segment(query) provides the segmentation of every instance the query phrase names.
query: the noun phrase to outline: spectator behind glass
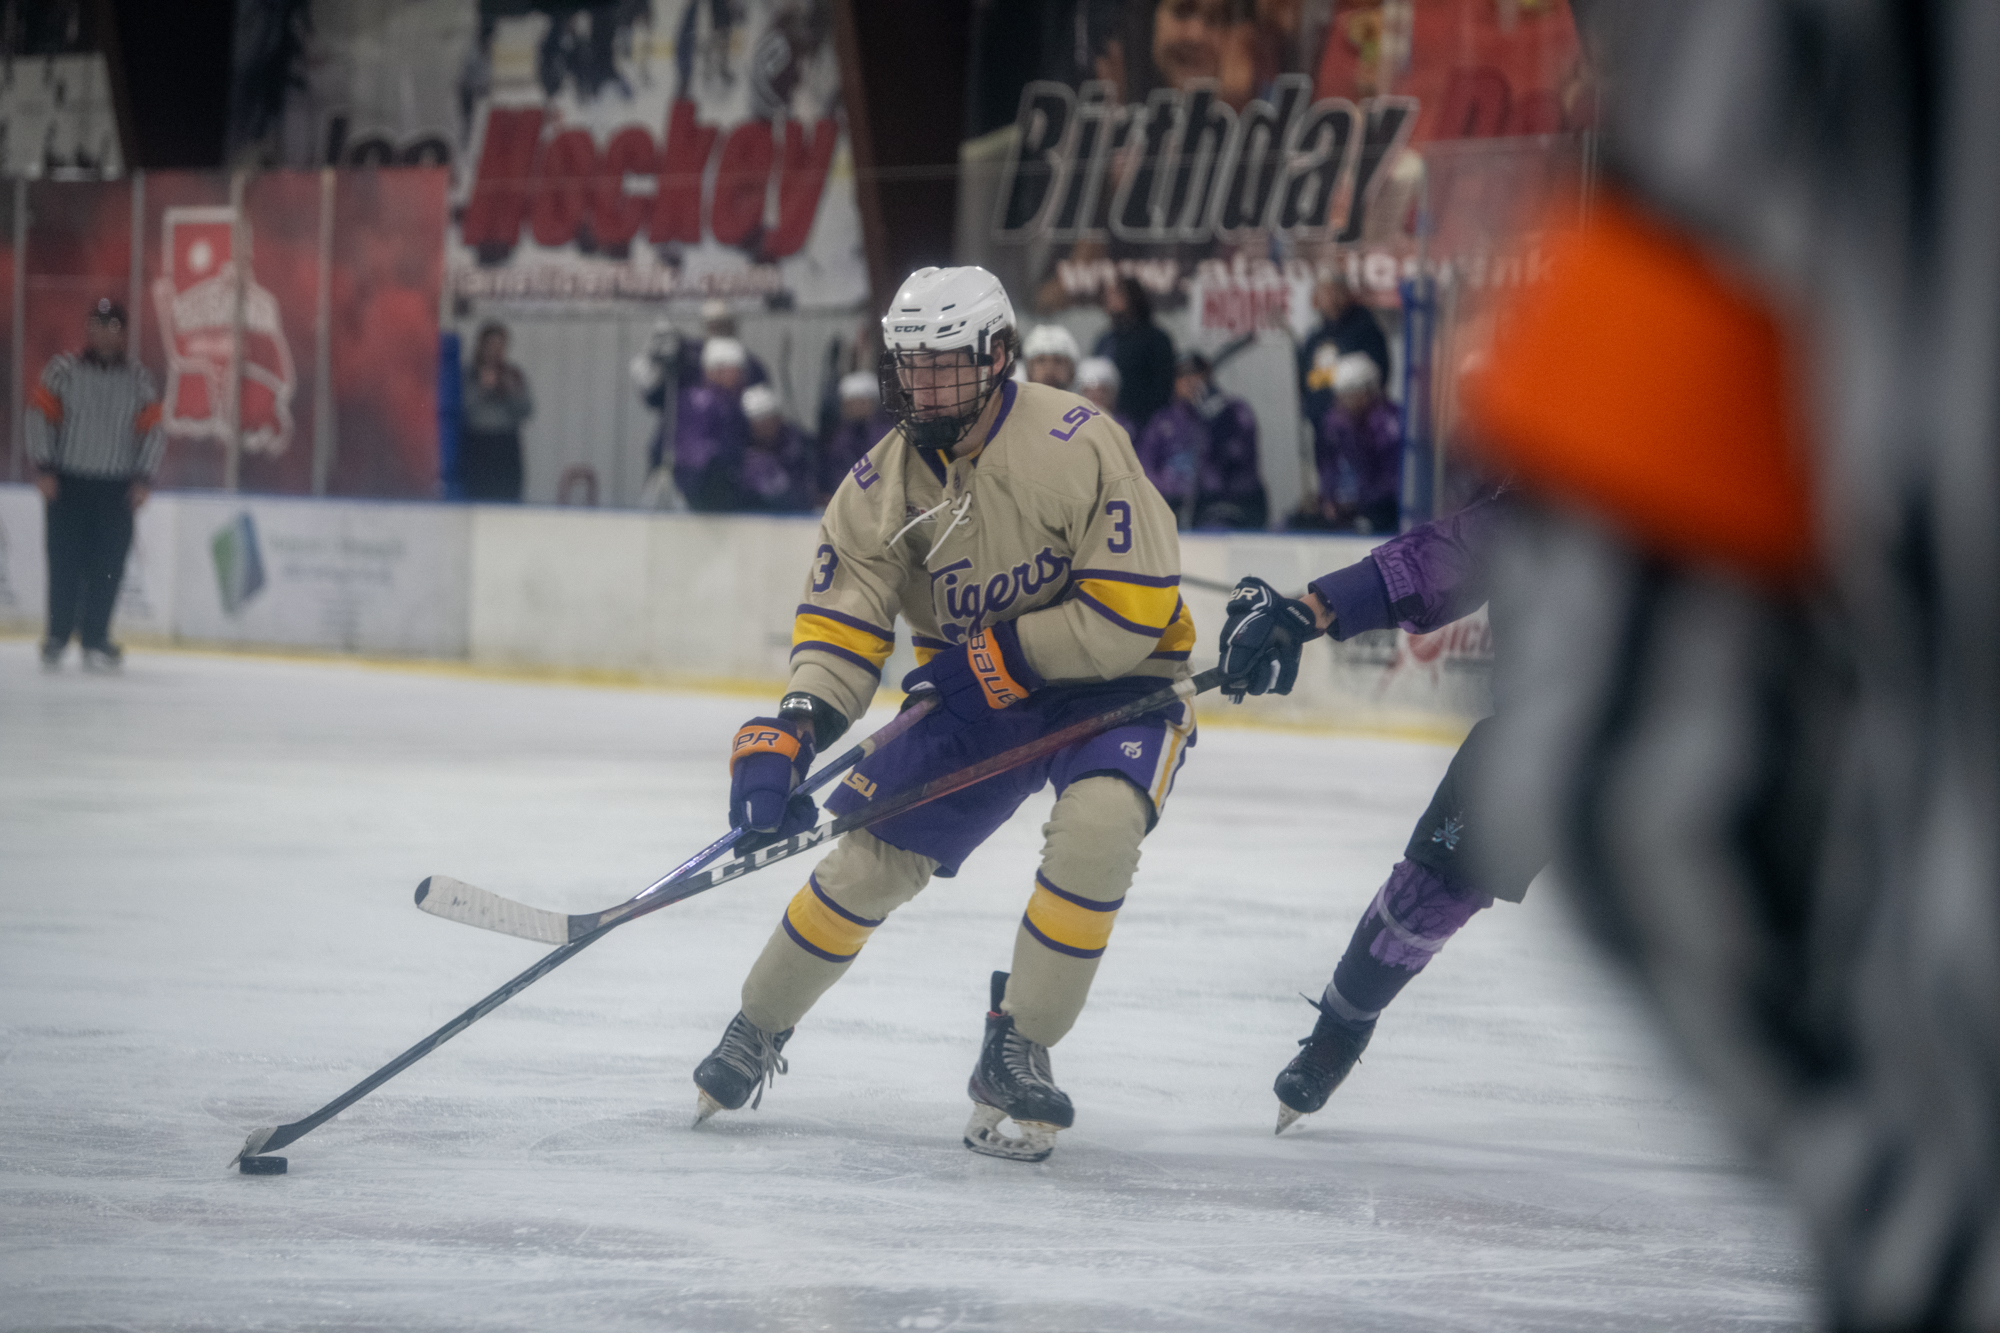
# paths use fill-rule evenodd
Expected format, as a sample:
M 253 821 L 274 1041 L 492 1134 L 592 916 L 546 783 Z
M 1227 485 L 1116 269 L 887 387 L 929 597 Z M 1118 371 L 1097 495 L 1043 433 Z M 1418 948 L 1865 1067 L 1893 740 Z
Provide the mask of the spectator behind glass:
M 533 400 L 523 371 L 505 359 L 510 338 L 506 327 L 491 321 L 480 328 L 471 365 L 466 371 L 462 406 L 459 472 L 465 498 L 474 501 L 519 503 L 523 495 L 524 471 L 520 426 L 533 412 Z
M 1402 446 L 1400 414 L 1382 395 L 1376 363 L 1363 353 L 1350 353 L 1337 359 L 1333 380 L 1333 403 L 1317 426 L 1315 452 L 1320 494 L 1316 513 L 1303 510 L 1293 527 L 1330 527 L 1367 534 L 1394 533 L 1399 528 Z
M 678 405 L 673 470 L 675 482 L 691 509 L 700 512 L 729 512 L 741 507 L 737 484 L 749 428 L 739 401 L 747 370 L 747 356 L 741 344 L 730 338 L 709 338 L 703 345 L 700 362 L 701 380 L 681 393 Z
M 814 506 L 814 450 L 805 433 L 783 417 L 777 393 L 768 385 L 756 385 L 743 390 L 742 409 L 747 422 L 748 438 L 738 478 L 739 503 L 744 510 L 769 513 L 809 513 Z
M 1386 384 L 1390 368 L 1387 340 L 1373 314 L 1356 300 L 1345 283 L 1336 277 L 1320 281 L 1313 293 L 1314 308 L 1321 316 L 1321 324 L 1302 341 L 1298 353 L 1298 371 L 1302 413 L 1315 430 L 1334 403 L 1334 365 L 1341 356 L 1358 353 L 1366 355 L 1378 368 L 1378 384 Z
M 857 370 L 842 376 L 838 383 L 839 417 L 821 448 L 816 481 L 818 503 L 823 504 L 830 500 L 842 480 L 868 451 L 895 427 L 895 422 L 880 408 L 880 382 L 876 373 Z
M 1184 355 L 1175 374 L 1173 400 L 1150 419 L 1138 443 L 1137 454 L 1148 476 L 1178 516 L 1180 528 L 1262 530 L 1266 524 L 1268 505 L 1258 466 L 1257 423 L 1249 405 L 1214 388 L 1209 361 L 1197 352 Z
M 1099 340 L 1094 353 L 1115 363 L 1121 380 L 1121 407 L 1134 421 L 1149 422 L 1174 394 L 1174 353 L 1170 337 L 1153 322 L 1150 297 L 1136 277 L 1120 276 L 1105 292 L 1104 305 L 1113 325 Z
M 1021 345 L 1021 368 L 1018 377 L 1034 383 L 1067 390 L 1071 388 L 1081 353 L 1075 338 L 1067 328 L 1054 324 L 1043 324 L 1030 331 Z
M 1113 419 L 1120 426 L 1135 445 L 1139 437 L 1139 430 L 1135 422 L 1119 409 L 1120 378 L 1115 363 L 1104 357 L 1091 357 L 1081 362 L 1076 371 L 1075 391 Z
M 675 433 L 675 411 L 681 391 L 680 367 L 683 341 L 670 320 L 660 319 L 654 323 L 647 345 L 628 364 L 628 374 L 644 405 L 657 415 L 647 450 L 649 472 L 641 496 L 641 507 L 651 509 L 676 509 L 684 506 L 672 484 L 670 472 L 662 470 L 661 461 L 669 452 L 667 446 Z
M 680 339 L 680 384 L 687 387 L 701 379 L 701 353 L 709 339 L 728 339 L 740 341 L 735 313 L 725 301 L 712 299 L 702 304 L 703 337 Z M 745 349 L 745 387 L 767 382 L 769 377 L 764 363 Z M 657 409 L 658 404 L 648 402 Z

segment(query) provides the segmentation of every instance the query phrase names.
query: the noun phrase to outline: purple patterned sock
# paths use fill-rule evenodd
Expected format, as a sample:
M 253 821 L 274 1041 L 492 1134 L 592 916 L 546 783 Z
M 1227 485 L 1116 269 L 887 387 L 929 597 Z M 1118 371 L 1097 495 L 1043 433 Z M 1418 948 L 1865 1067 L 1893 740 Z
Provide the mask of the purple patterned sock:
M 1356 1025 L 1370 1023 L 1460 927 L 1491 900 L 1483 895 L 1454 892 L 1434 870 L 1405 859 L 1397 864 L 1362 918 L 1324 994 L 1325 1003 L 1340 1017 Z

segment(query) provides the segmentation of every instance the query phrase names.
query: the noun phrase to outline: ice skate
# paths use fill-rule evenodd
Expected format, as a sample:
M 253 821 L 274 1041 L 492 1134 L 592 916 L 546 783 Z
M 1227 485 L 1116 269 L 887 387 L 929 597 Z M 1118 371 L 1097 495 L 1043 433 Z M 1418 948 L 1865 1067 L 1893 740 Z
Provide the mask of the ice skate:
M 84 671 L 95 674 L 116 674 L 122 669 L 123 651 L 119 646 L 107 642 L 94 647 L 87 646 L 82 649 L 81 658 Z
M 40 645 L 39 654 L 41 669 L 45 672 L 54 672 L 59 670 L 66 644 L 50 639 L 44 639 Z
M 1000 1012 L 1009 974 L 995 971 L 992 979 L 991 1002 L 982 1049 L 967 1089 L 975 1105 L 964 1135 L 965 1145 L 975 1153 L 1031 1163 L 1047 1159 L 1053 1151 L 1057 1132 L 1073 1124 L 1073 1107 L 1067 1095 L 1054 1084 L 1048 1049 L 1016 1032 L 1012 1016 Z M 1012 1118 L 1017 1132 L 1011 1136 L 1000 1129 L 1001 1122 Z
M 763 1089 L 772 1084 L 776 1076 L 789 1071 L 781 1052 L 794 1030 L 790 1028 L 774 1034 L 755 1026 L 740 1011 L 733 1017 L 716 1049 L 698 1065 L 693 1075 L 698 1093 L 694 1126 L 698 1126 L 720 1110 L 740 1110 L 747 1100 L 754 1110 L 760 1105 Z
M 1373 1034 L 1374 1021 L 1358 1027 L 1335 1015 L 1322 1001 L 1310 1001 L 1321 1014 L 1311 1035 L 1299 1042 L 1302 1049 L 1279 1074 L 1273 1087 L 1280 1103 L 1275 1133 L 1281 1134 L 1301 1116 L 1322 1110 L 1332 1093 L 1350 1073 Z

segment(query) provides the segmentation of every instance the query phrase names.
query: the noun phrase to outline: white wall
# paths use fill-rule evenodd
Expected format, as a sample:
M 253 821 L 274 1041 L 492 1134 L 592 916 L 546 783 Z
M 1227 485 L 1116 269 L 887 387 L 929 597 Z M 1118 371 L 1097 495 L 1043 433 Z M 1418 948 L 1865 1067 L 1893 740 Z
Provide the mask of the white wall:
M 618 673 L 666 680 L 783 682 L 793 617 L 816 540 L 815 520 L 529 507 L 309 500 L 165 492 L 144 508 L 113 632 L 127 639 L 295 647 L 374 654 L 466 659 L 495 667 Z M 1314 722 L 1450 732 L 1489 709 L 1488 645 L 1483 615 L 1427 637 L 1387 631 L 1310 649 L 1293 695 L 1247 702 L 1239 715 L 1274 722 Z M 1225 584 L 1254 573 L 1289 591 L 1367 554 L 1368 539 L 1266 534 L 1188 534 L 1181 539 L 1184 573 Z M 32 487 L 0 485 L 0 631 L 40 632 L 45 600 L 42 506 Z M 229 546 L 241 547 L 246 516 L 261 560 L 263 584 L 232 608 L 222 576 Z M 1200 636 L 1195 666 L 1210 666 L 1223 621 L 1223 592 L 1183 585 Z M 891 685 L 913 664 L 905 632 L 884 676 Z

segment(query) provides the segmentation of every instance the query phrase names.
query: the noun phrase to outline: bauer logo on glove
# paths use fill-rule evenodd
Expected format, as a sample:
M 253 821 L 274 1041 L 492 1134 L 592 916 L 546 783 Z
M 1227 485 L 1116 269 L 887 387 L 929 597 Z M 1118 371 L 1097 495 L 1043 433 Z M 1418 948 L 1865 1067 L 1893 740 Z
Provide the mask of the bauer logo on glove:
M 1045 682 L 1028 664 L 1012 622 L 975 630 L 963 649 L 941 649 L 929 662 L 906 675 L 902 683 L 906 694 L 935 689 L 943 709 L 960 722 L 976 722 L 995 711 L 1022 702 Z
M 812 827 L 818 820 L 818 808 L 810 796 L 792 791 L 803 781 L 815 754 L 810 731 L 803 734 L 792 723 L 780 718 L 758 717 L 741 726 L 732 744 L 729 768 L 731 783 L 729 820 L 732 827 L 747 831 L 733 849 L 740 855 Z
M 1263 579 L 1247 577 L 1239 581 L 1226 606 L 1227 618 L 1221 640 L 1219 666 L 1225 677 L 1224 689 L 1233 702 L 1240 703 L 1245 695 L 1288 694 L 1296 682 L 1303 645 L 1322 634 L 1315 611 L 1302 601 L 1285 597 Z
M 730 768 L 732 775 L 739 760 L 753 754 L 773 753 L 795 760 L 800 751 L 801 743 L 798 737 L 778 724 L 764 726 L 757 720 L 740 728 L 733 743 Z

